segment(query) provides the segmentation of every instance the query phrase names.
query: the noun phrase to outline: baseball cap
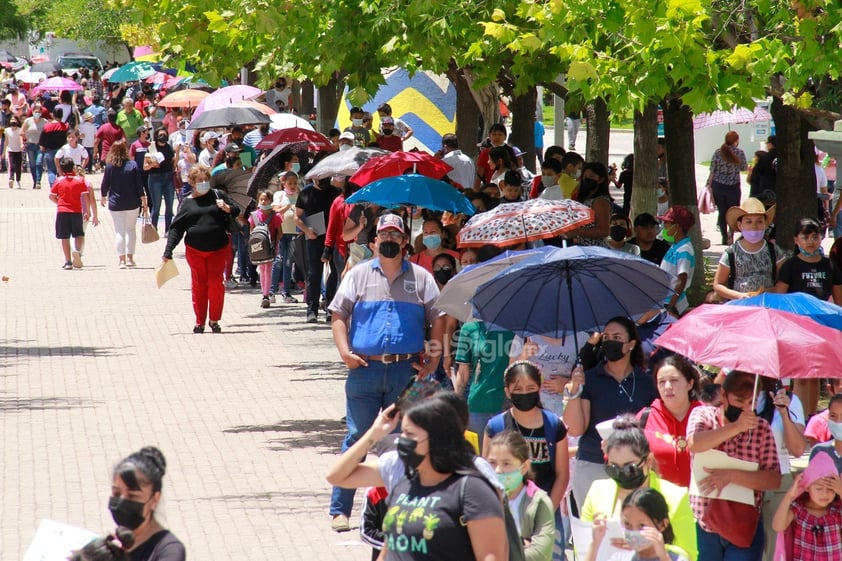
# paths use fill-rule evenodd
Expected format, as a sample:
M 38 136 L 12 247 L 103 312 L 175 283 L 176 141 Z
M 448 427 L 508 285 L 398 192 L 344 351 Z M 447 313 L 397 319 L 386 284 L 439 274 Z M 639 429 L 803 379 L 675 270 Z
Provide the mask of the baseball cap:
M 137 127 L 136 130 L 136 135 L 138 135 L 139 137 L 140 134 L 149 130 L 146 126 L 140 125 L 142 126 Z
M 634 227 L 645 226 L 649 226 L 658 225 L 659 221 L 652 215 L 648 213 L 639 213 L 635 218 L 633 223 Z
M 526 154 L 525 152 L 518 147 L 514 146 L 512 147 L 515 157 L 520 157 Z
M 203 142 L 208 142 L 208 141 L 213 139 L 218 138 L 218 134 L 212 131 L 207 131 L 202 135 L 201 140 Z
M 662 221 L 674 223 L 679 225 L 685 233 L 695 224 L 695 219 L 691 212 L 684 206 L 675 205 L 669 208 L 665 214 L 657 217 Z
M 349 140 L 353 142 L 355 138 L 354 134 L 348 131 L 341 133 L 338 140 Z
M 376 231 L 378 232 L 389 229 L 393 229 L 405 234 L 403 219 L 399 216 L 394 214 L 385 214 L 379 218 Z
M 394 124 L 394 120 L 393 118 L 388 116 L 385 116 L 381 118 L 381 124 Z
M 225 147 L 224 149 L 225 153 L 237 153 L 242 152 L 242 148 L 235 143 L 233 142 L 229 142 Z

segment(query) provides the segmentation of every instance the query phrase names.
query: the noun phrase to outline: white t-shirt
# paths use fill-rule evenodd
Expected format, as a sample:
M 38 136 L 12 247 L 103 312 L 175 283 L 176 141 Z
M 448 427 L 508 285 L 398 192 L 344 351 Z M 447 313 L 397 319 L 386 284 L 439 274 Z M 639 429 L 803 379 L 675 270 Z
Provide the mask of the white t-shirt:
M 551 186 L 544 189 L 541 193 L 538 198 L 546 200 L 562 200 L 565 198 L 561 189 L 561 187 L 557 184 Z
M 22 152 L 24 148 L 20 127 L 13 129 L 10 127 L 5 128 L 6 150 L 9 152 Z
M 466 155 L 462 151 L 457 149 L 448 153 L 443 156 L 442 160 L 453 168 L 447 175 L 451 180 L 460 184 L 463 188 L 468 189 L 472 188 L 476 174 L 476 170 L 474 162 Z
M 70 157 L 77 166 L 82 164 L 83 158 L 87 158 L 87 152 L 83 146 L 79 144 L 74 148 L 67 144 L 66 144 L 56 152 L 56 159 L 60 160 L 65 157 Z
M 82 145 L 87 148 L 93 148 L 95 141 L 95 136 L 97 131 L 97 127 L 91 122 L 83 121 L 78 127 L 81 137 Z
M 783 427 L 783 423 L 779 409 L 775 408 L 771 423 L 771 427 L 775 441 L 779 459 L 781 473 L 786 474 L 791 472 L 790 455 L 784 440 Z M 806 425 L 805 417 L 803 411 L 803 406 L 796 394 L 792 394 L 790 399 L 789 414 L 793 422 L 797 424 Z M 755 407 L 755 411 L 762 411 L 766 403 L 767 395 L 762 391 L 758 393 Z
M 536 365 L 545 377 L 569 376 L 576 361 L 577 353 L 574 337 L 570 335 L 559 339 L 537 335 L 528 337 L 527 342 L 533 342 L 538 348 L 538 353 L 527 360 Z M 542 389 L 540 395 L 541 402 L 544 408 L 549 410 L 562 417 L 564 409 L 564 402 L 563 395 L 548 392 Z M 524 344 L 522 336 L 516 335 L 511 346 L 513 352 L 522 352 Z M 589 338 L 589 334 L 585 332 L 578 332 L 577 336 L 579 345 L 583 345 Z
M 823 169 L 820 164 L 814 164 L 815 170 L 817 189 L 817 194 L 822 192 L 823 188 L 826 191 L 828 187 L 828 181 L 825 173 Z

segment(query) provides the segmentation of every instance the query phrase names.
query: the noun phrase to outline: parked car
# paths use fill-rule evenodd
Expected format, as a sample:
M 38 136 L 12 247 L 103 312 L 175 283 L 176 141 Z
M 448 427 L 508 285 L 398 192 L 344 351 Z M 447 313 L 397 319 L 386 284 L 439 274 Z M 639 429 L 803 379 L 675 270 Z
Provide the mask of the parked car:
M 95 70 L 101 73 L 104 68 L 100 59 L 92 53 L 76 52 L 71 52 L 60 55 L 56 61 L 66 73 L 71 73 L 81 68 L 86 68 L 92 71 Z

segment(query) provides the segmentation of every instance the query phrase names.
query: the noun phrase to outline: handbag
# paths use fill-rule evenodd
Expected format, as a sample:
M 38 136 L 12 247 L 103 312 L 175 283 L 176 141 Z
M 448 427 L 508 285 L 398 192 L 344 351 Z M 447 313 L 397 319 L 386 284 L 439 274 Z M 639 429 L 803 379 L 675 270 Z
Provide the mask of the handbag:
M 737 547 L 746 548 L 752 545 L 761 514 L 755 506 L 728 500 L 711 498 L 709 505 L 702 516 L 701 521 L 708 531 L 719 535 Z
M 145 244 L 152 243 L 159 240 L 159 235 L 156 228 L 152 224 L 150 219 L 148 213 L 143 213 L 143 223 L 141 231 L 141 242 Z
M 710 187 L 707 186 L 699 193 L 697 202 L 700 214 L 709 214 L 715 212 L 717 208 L 714 201 Z

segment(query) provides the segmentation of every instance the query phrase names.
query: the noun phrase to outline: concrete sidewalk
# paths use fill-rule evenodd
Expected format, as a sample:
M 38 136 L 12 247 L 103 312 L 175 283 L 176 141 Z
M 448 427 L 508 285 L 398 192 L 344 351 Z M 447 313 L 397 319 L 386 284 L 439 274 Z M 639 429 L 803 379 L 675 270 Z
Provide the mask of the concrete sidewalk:
M 258 289 L 236 289 L 227 293 L 221 334 L 194 335 L 187 266 L 180 245 L 175 256 L 181 275 L 159 290 L 154 286 L 153 267 L 159 263 L 164 241 L 138 246 L 135 270 L 118 270 L 109 212 L 100 208 L 103 224 L 88 231 L 83 270 L 66 271 L 54 230 L 55 209 L 45 188 L 36 192 L 28 176 L 21 190 L 0 189 L 0 274 L 11 278 L 0 285 L 0 418 L 3 460 L 0 464 L 0 559 L 21 560 L 41 518 L 51 518 L 100 533 L 114 529 L 107 508 L 113 464 L 146 444 L 159 445 L 168 460 L 160 518 L 186 545 L 190 560 L 369 559 L 369 549 L 358 542 L 356 531 L 338 535 L 329 529 L 328 505 L 330 489 L 323 478 L 344 436 L 344 368 L 332 343 L 328 324 L 305 325 L 303 304 L 277 305 L 261 310 Z M 97 189 L 101 176 L 92 176 Z

